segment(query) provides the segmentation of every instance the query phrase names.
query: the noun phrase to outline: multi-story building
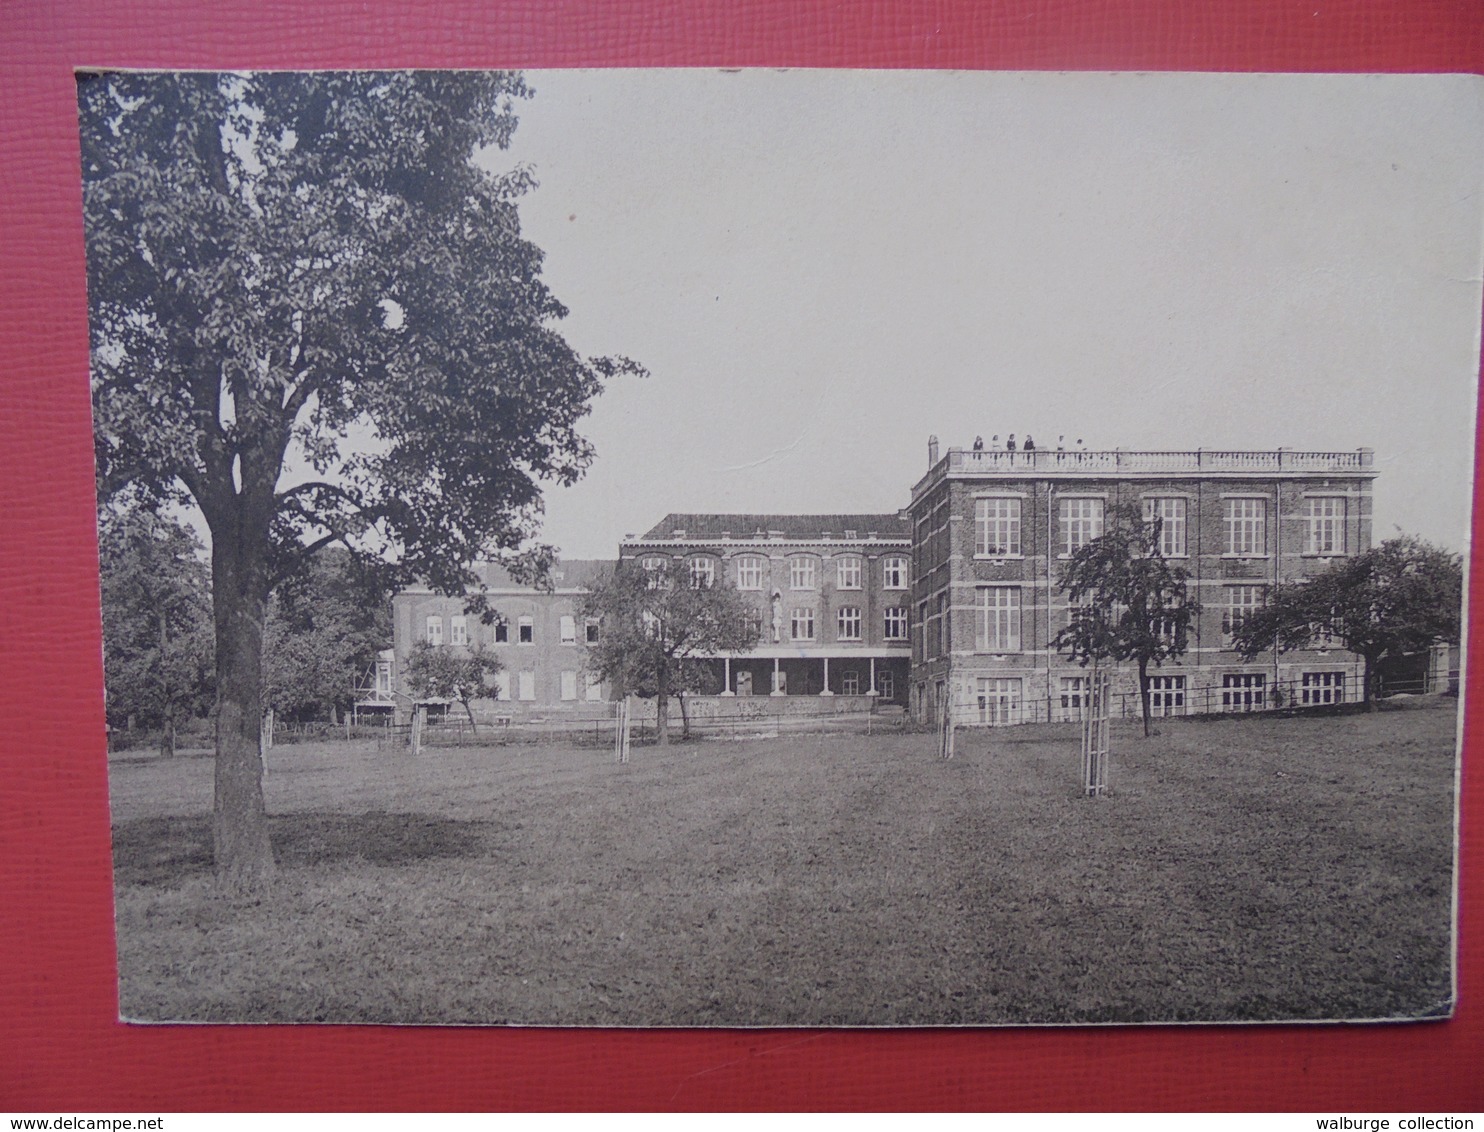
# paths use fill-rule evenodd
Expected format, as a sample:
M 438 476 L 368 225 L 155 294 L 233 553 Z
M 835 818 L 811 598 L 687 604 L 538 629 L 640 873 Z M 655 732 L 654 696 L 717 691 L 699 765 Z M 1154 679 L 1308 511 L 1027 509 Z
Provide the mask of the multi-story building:
M 464 598 L 439 596 L 423 585 L 401 591 L 393 600 L 394 650 L 385 676 L 378 670 L 378 685 L 390 686 L 399 721 L 418 700 L 406 680 L 408 658 L 418 642 L 458 648 L 479 644 L 495 653 L 504 666 L 494 679 L 494 696 L 475 705 L 476 714 L 525 719 L 535 715 L 546 717 L 576 716 L 603 705 L 608 698 L 607 685 L 589 678 L 585 665 L 588 647 L 597 641 L 598 626 L 581 615 L 581 601 L 591 585 L 614 568 L 612 560 L 565 560 L 552 567 L 550 590 L 521 583 L 498 565 L 480 565 L 496 620 L 485 625 L 480 617 L 466 613 Z
M 718 692 L 725 696 L 858 696 L 905 704 L 909 662 L 910 528 L 903 514 L 670 514 L 640 538 L 627 537 L 620 547 L 620 562 L 644 567 L 664 561 L 698 583 L 725 578 L 753 603 L 759 643 L 750 653 L 720 654 L 712 659 Z
M 1162 553 L 1189 571 L 1189 594 L 1203 609 L 1191 628 L 1188 653 L 1151 671 L 1153 708 L 1157 715 L 1273 707 L 1275 693 L 1308 704 L 1359 698 L 1360 659 L 1336 646 L 1244 659 L 1231 648 L 1231 632 L 1276 583 L 1300 580 L 1335 560 L 1370 548 L 1373 466 L 1371 451 L 981 451 L 950 448 L 940 460 L 935 439 L 929 446 L 929 469 L 913 489 L 910 509 L 913 547 L 911 709 L 918 719 L 938 721 L 946 702 L 958 724 L 992 724 L 1079 718 L 1089 674 L 1049 645 L 1070 617 L 1058 573 L 1074 550 L 1100 535 L 1113 508 L 1129 503 L 1162 520 Z M 1137 677 L 1129 665 L 1115 677 L 1125 708 L 1136 710 Z

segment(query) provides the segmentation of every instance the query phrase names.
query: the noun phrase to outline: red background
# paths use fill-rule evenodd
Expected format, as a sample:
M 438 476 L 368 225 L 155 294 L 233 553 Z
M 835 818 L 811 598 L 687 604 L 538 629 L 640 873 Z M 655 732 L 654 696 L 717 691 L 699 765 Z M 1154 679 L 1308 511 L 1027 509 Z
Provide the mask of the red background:
M 1102 0 L 919 0 L 707 0 L 449 0 L 443 3 L 259 0 L 175 5 L 156 0 L 13 1 L 0 6 L 0 516 L 0 1109 L 33 1110 L 826 1108 L 1484 1110 L 1484 1010 L 1481 1006 L 1481 796 L 1474 725 L 1465 748 L 1458 1012 L 1452 1021 L 1422 1025 L 870 1032 L 532 1031 L 282 1027 L 130 1027 L 117 1024 L 87 379 L 87 343 L 73 67 L 81 65 L 216 68 L 695 66 L 1478 72 L 1484 64 L 1484 6 L 1476 0 Z M 1472 702 L 1484 692 L 1478 672 L 1468 683 Z

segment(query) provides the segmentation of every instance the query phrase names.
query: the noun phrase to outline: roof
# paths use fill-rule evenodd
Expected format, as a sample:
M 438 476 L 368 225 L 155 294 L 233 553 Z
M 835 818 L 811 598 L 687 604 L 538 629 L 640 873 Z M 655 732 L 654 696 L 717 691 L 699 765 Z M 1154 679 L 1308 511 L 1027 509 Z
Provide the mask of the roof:
M 858 538 L 866 538 L 871 531 L 884 538 L 905 538 L 911 535 L 910 521 L 896 512 L 869 514 L 747 514 L 671 513 L 642 536 L 644 541 L 664 541 L 675 537 L 675 531 L 683 531 L 686 540 L 719 540 L 724 533 L 736 540 L 774 531 L 782 532 L 784 539 L 817 539 L 826 533 L 837 539 L 844 537 L 845 531 L 855 531 Z
M 550 581 L 555 589 L 584 589 L 612 573 L 616 565 L 615 560 L 559 559 L 552 567 Z M 516 581 L 504 567 L 493 563 L 486 563 L 478 567 L 489 587 L 497 589 L 526 588 L 524 584 Z

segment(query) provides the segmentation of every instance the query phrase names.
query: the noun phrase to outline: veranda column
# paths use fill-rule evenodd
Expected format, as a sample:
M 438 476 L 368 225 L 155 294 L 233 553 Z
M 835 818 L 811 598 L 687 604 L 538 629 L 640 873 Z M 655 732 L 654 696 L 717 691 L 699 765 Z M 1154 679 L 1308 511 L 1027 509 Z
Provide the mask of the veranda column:
M 875 664 L 877 659 L 873 656 L 869 660 L 870 669 L 868 695 L 875 696 L 878 694 L 877 688 Z
M 822 658 L 823 664 L 823 685 L 822 690 L 819 694 L 822 696 L 832 696 L 834 693 L 830 690 L 829 683 L 829 658 L 826 656 Z
M 779 696 L 784 694 L 780 687 L 779 679 L 780 669 L 780 660 L 775 655 L 774 660 L 771 695 L 775 696 Z
M 724 681 L 723 688 L 721 692 L 721 696 L 732 696 L 735 694 L 732 687 L 732 681 L 730 669 L 730 657 L 724 657 Z

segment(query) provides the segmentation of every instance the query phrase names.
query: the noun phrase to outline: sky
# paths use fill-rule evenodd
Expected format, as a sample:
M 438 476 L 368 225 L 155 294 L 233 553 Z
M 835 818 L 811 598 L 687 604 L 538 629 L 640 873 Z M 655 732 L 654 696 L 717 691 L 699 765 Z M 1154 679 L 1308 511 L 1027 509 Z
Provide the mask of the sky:
M 598 456 L 578 486 L 547 488 L 545 538 L 569 557 L 612 557 L 624 535 L 644 532 L 669 512 L 879 512 L 902 508 L 926 466 L 929 433 L 946 447 L 1013 432 L 1053 447 L 1059 433 L 1093 448 L 1375 449 L 1375 538 L 1404 530 L 1461 551 L 1467 542 L 1479 345 L 1484 187 L 1484 79 L 1470 76 L 1298 76 L 932 72 L 646 70 L 527 72 L 533 89 L 510 150 L 486 155 L 491 167 L 529 164 L 540 183 L 520 204 L 525 234 L 546 252 L 545 279 L 571 311 L 561 330 L 586 355 L 627 354 L 650 374 L 611 382 L 584 424 Z

